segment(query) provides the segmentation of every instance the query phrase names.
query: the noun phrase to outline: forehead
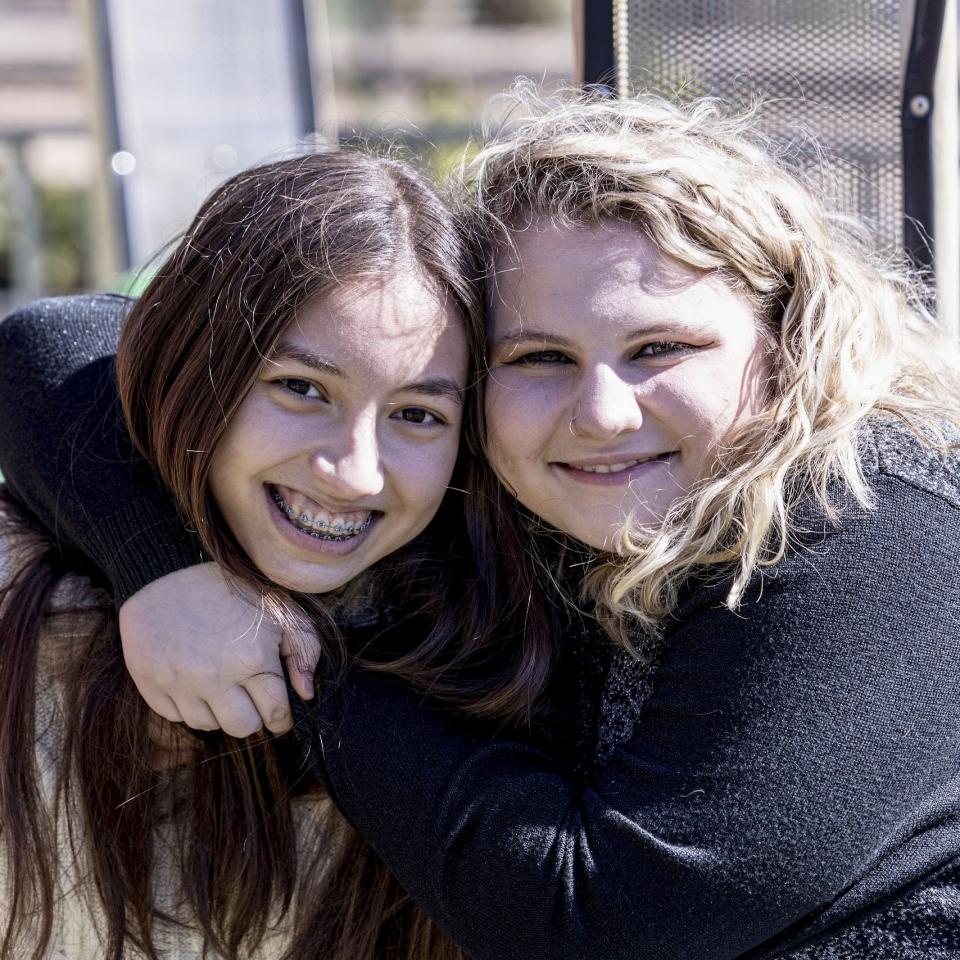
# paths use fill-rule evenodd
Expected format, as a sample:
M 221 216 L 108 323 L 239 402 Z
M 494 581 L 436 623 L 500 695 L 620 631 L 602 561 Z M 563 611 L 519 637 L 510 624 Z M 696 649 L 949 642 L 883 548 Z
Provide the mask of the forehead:
M 536 317 L 538 324 L 563 312 L 580 311 L 582 315 L 677 311 L 699 312 L 707 306 L 713 284 L 727 285 L 714 274 L 696 270 L 660 252 L 637 226 L 617 221 L 599 225 L 563 226 L 541 221 L 513 235 L 513 247 L 498 258 L 496 265 L 496 288 L 491 307 L 496 327 Z
M 328 359 L 339 367 L 392 381 L 438 365 L 459 367 L 466 363 L 466 337 L 463 322 L 452 298 L 419 272 L 411 269 L 379 278 L 343 283 L 302 307 L 281 338 L 281 342 L 306 348 Z
M 309 301 L 298 313 L 290 328 L 291 332 L 299 330 L 308 336 L 347 339 L 368 337 L 374 333 L 389 337 L 437 335 L 457 316 L 449 298 L 440 289 L 437 283 L 414 268 L 408 268 L 380 277 L 342 282 Z

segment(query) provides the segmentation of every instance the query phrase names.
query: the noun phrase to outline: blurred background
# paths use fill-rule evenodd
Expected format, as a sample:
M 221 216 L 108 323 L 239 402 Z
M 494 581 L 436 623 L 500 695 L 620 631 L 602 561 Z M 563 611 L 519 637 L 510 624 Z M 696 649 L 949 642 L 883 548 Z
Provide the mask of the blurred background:
M 688 96 L 710 93 L 744 104 L 761 95 L 767 133 L 798 146 L 792 156 L 838 207 L 863 217 L 881 249 L 906 249 L 918 265 L 936 270 L 942 322 L 960 334 L 960 182 L 957 140 L 957 0 L 0 0 L 0 315 L 33 298 L 92 289 L 136 292 L 151 260 L 186 224 L 215 184 L 244 167 L 312 146 L 388 144 L 439 176 L 471 152 L 482 124 L 510 123 L 501 93 L 520 74 L 548 86 L 602 80 L 613 94 L 641 88 Z
M 576 74 L 572 0 L 193 0 L 0 0 L 0 315 L 37 296 L 91 289 L 126 289 L 137 284 L 137 269 L 185 225 L 205 195 L 222 179 L 241 168 L 303 146 L 304 141 L 391 143 L 438 174 L 458 162 L 477 130 L 485 103 L 521 73 L 548 83 L 571 82 Z

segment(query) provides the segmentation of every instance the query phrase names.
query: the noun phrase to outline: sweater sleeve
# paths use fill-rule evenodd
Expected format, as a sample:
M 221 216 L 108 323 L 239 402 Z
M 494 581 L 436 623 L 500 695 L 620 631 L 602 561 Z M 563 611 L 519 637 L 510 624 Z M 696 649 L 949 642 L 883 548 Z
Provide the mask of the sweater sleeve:
M 721 960 L 763 945 L 818 909 L 825 909 L 901 843 L 922 808 L 937 823 L 936 796 L 957 808 L 960 677 L 942 665 L 960 662 L 960 585 L 955 574 L 960 511 L 933 496 L 881 477 L 879 510 L 858 514 L 781 563 L 736 615 L 719 606 L 721 591 L 703 590 L 683 612 L 640 720 L 607 763 L 582 780 L 575 779 L 563 758 L 517 739 L 480 739 L 448 713 L 389 678 L 356 672 L 319 704 L 327 776 L 336 802 L 408 889 L 474 960 L 618 958 Z
M 32 513 L 64 546 L 83 552 L 109 576 L 119 604 L 145 584 L 165 574 L 203 560 L 198 541 L 185 528 L 174 503 L 148 464 L 135 452 L 124 425 L 115 382 L 114 355 L 129 301 L 123 297 L 100 295 L 42 300 L 20 309 L 0 323 L 0 471 Z

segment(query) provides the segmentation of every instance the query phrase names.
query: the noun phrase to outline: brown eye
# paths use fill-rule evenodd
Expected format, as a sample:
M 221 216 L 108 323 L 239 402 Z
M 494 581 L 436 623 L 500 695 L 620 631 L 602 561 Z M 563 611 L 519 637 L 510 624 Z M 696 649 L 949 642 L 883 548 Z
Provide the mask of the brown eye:
M 401 420 L 408 423 L 426 425 L 441 424 L 444 422 L 435 414 L 423 408 L 412 407 L 401 409 L 392 414 L 392 418 Z
M 308 380 L 300 378 L 283 378 L 274 382 L 285 390 L 306 398 L 322 398 L 322 395 L 316 386 Z

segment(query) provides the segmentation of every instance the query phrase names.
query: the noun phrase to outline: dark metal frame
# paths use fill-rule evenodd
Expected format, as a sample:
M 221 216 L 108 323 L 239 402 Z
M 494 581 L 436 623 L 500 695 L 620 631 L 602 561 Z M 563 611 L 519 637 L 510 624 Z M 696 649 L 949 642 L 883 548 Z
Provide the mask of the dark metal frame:
M 944 22 L 945 0 L 916 0 L 910 42 L 905 70 L 901 117 L 903 169 L 904 246 L 916 266 L 932 271 L 934 260 L 933 241 L 935 218 L 933 151 L 934 83 Z M 613 33 L 614 8 L 612 0 L 582 0 L 583 80 L 585 84 L 598 85 L 608 93 L 616 93 L 612 80 L 616 69 Z
M 304 0 L 288 0 L 291 48 L 291 64 L 301 117 L 300 122 L 302 133 L 306 135 L 314 132 L 316 127 L 315 107 L 308 36 L 308 30 Z
M 581 0 L 581 10 L 583 83 L 597 88 L 608 94 L 616 93 L 615 83 L 614 10 L 613 0 Z
M 118 117 L 112 44 L 107 0 L 94 0 L 91 6 L 97 56 L 99 60 L 99 79 L 101 86 L 101 100 L 104 116 L 104 134 L 110 158 L 120 149 L 122 140 Z M 121 270 L 129 270 L 132 262 L 132 251 L 127 213 L 126 189 L 123 179 L 111 169 L 108 174 L 109 189 L 112 195 L 111 212 L 116 231 Z
M 944 22 L 945 0 L 916 0 L 912 30 L 905 71 L 901 121 L 903 166 L 904 245 L 915 265 L 933 272 L 934 261 L 935 193 L 933 144 L 934 86 Z

